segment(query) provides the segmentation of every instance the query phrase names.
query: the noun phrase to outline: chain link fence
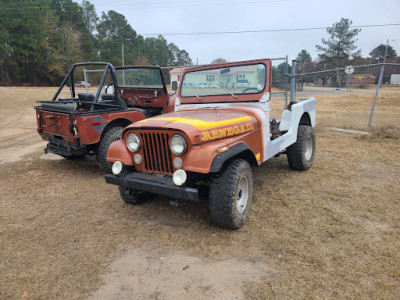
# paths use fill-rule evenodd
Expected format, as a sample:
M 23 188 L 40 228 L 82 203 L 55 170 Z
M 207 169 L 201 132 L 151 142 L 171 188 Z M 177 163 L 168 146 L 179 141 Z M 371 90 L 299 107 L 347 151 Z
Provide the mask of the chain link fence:
M 297 64 L 294 60 L 292 64 L 296 71 L 290 75 L 292 83 L 295 82 L 296 88 L 291 87 L 291 94 L 294 95 L 292 101 L 297 97 L 314 96 L 324 94 L 359 93 L 360 94 L 371 94 L 372 108 L 369 120 L 369 126 L 371 124 L 377 98 L 379 93 L 400 93 L 400 64 L 390 63 L 384 63 L 367 65 L 351 66 L 327 70 L 318 70 L 307 72 L 307 68 L 310 68 L 310 64 Z
M 85 66 L 81 68 L 83 69 L 77 68 L 75 72 L 79 75 L 82 70 L 84 76 L 83 81 L 81 84 L 75 84 L 76 87 L 81 87 L 85 89 L 87 93 L 91 93 L 95 94 L 101 82 L 105 69 L 105 67 L 101 67 L 95 66 L 91 67 L 87 66 Z M 106 77 L 105 76 L 104 86 L 109 86 L 114 84 L 111 74 L 111 71 L 108 71 Z
M 343 94 L 347 93 L 370 94 L 372 107 L 369 125 L 371 124 L 373 114 L 378 93 L 400 93 L 400 64 L 390 63 L 385 63 L 355 66 L 325 70 L 320 70 L 320 66 L 314 62 L 308 62 L 297 64 L 294 60 L 290 65 L 287 57 L 271 59 L 272 63 L 272 80 L 271 101 L 272 105 L 278 99 L 283 99 L 283 106 L 286 107 L 290 101 L 294 102 L 296 99 L 309 96 L 315 96 L 327 94 Z M 182 78 L 182 71 L 191 66 L 168 66 L 166 67 L 161 67 L 164 80 L 167 86 L 168 91 L 172 93 L 172 81 L 180 82 Z
M 328 70 L 308 72 L 304 72 L 304 66 L 301 64 L 296 64 L 296 82 L 298 87 L 295 91 L 303 93 L 300 95 L 306 95 L 310 93 L 316 94 L 314 92 L 323 93 L 352 92 L 369 92 L 378 88 L 379 79 L 381 79 L 380 85 L 384 88 L 387 87 L 399 87 L 400 81 L 400 64 L 377 64 L 357 66 L 351 66 L 344 68 L 340 68 Z

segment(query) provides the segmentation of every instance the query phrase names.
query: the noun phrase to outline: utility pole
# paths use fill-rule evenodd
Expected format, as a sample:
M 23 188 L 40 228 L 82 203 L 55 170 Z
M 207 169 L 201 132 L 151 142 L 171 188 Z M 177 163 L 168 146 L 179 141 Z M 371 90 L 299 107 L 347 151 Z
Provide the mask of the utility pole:
M 388 48 L 389 44 L 388 46 L 389 41 L 396 41 L 393 39 L 391 40 L 387 39 L 387 41 L 386 45 L 384 58 L 383 63 L 387 62 L 386 61 L 387 54 Z
M 122 44 L 122 66 L 124 66 L 124 44 Z
M 385 63 L 387 54 L 388 48 L 389 39 L 387 39 L 387 41 L 386 45 L 384 58 L 383 63 Z

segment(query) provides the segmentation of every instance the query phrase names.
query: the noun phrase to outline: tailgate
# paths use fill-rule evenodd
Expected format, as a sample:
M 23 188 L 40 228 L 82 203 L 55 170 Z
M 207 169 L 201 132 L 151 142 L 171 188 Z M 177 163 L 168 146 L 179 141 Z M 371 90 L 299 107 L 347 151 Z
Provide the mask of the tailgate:
M 46 134 L 55 136 L 59 136 L 65 138 L 72 138 L 73 134 L 73 116 L 69 114 L 60 113 L 47 111 L 38 109 L 36 109 L 36 113 L 37 117 L 38 125 L 41 134 Z

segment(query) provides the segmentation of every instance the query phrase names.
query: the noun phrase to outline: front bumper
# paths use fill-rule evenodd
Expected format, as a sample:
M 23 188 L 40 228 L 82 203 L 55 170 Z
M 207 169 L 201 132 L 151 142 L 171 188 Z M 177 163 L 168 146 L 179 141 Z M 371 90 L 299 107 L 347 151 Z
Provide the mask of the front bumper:
M 199 194 L 197 189 L 195 188 L 180 186 L 176 186 L 173 182 L 170 176 L 157 175 L 144 173 L 134 172 L 124 176 L 117 176 L 110 174 L 105 175 L 105 179 L 106 183 L 112 184 L 134 189 L 139 191 L 148 192 L 173 198 L 197 202 L 199 202 Z

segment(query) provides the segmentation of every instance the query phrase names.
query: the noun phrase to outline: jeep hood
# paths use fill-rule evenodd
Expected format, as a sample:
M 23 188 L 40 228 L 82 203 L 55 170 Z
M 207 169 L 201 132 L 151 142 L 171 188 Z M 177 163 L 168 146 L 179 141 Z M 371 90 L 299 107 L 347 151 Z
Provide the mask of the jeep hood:
M 208 108 L 206 109 L 200 109 L 179 111 L 143 120 L 135 123 L 128 126 L 125 130 L 151 129 L 160 130 L 175 130 L 184 132 L 189 138 L 192 145 L 198 144 L 204 142 L 208 142 L 238 135 L 251 131 L 258 127 L 257 119 L 249 112 L 244 111 L 232 108 Z

